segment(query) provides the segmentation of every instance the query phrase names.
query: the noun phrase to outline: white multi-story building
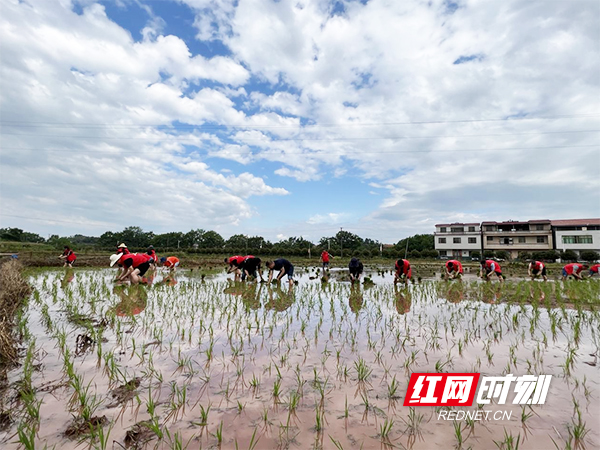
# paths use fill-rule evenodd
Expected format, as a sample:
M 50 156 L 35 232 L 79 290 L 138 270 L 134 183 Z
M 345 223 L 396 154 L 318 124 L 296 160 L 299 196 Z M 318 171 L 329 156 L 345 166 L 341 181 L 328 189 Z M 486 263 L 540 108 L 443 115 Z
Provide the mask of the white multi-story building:
M 440 257 L 454 259 L 470 258 L 473 251 L 481 253 L 481 227 L 479 223 L 454 223 L 452 224 L 437 224 L 434 235 L 435 241 L 435 248 L 438 252 Z
M 600 217 L 593 219 L 554 220 L 551 221 L 554 236 L 555 248 L 560 251 L 571 250 L 579 254 L 583 251 L 591 251 L 600 252 Z
M 511 259 L 518 258 L 520 253 L 527 253 L 552 250 L 553 244 L 551 224 L 551 220 L 543 220 L 491 222 L 482 222 L 482 228 L 483 246 L 484 250 L 501 251 L 507 251 Z

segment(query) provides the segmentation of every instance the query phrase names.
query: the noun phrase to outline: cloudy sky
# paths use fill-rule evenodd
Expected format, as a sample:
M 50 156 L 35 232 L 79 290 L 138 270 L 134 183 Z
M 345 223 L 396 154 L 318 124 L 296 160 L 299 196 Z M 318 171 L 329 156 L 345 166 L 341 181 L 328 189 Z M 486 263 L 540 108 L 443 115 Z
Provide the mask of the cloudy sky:
M 389 243 L 415 233 L 431 233 L 436 222 L 600 217 L 600 3 L 596 0 L 337 1 L 319 0 L 0 0 L 0 171 L 1 227 L 17 227 L 43 234 L 99 234 L 133 225 L 157 232 L 215 229 L 226 237 L 239 233 L 264 236 L 271 240 L 300 235 L 313 240 L 336 232 L 340 228 Z

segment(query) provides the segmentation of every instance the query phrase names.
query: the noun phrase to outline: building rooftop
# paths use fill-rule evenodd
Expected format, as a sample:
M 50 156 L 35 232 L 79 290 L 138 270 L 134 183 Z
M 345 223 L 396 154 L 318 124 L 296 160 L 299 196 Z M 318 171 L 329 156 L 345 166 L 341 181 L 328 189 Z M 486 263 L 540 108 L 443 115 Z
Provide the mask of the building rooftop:
M 515 221 L 511 220 L 499 222 L 493 221 L 486 221 L 482 222 L 482 225 L 501 225 L 518 224 L 522 224 L 524 225 L 534 223 L 550 223 L 552 222 L 548 219 L 537 219 L 539 220 L 519 221 Z
M 554 226 L 599 226 L 600 224 L 600 218 L 593 218 L 591 219 L 578 219 L 556 220 L 552 220 L 551 223 Z
M 439 227 L 461 226 L 478 226 L 481 224 L 477 223 L 452 223 L 450 224 L 437 224 L 434 226 Z

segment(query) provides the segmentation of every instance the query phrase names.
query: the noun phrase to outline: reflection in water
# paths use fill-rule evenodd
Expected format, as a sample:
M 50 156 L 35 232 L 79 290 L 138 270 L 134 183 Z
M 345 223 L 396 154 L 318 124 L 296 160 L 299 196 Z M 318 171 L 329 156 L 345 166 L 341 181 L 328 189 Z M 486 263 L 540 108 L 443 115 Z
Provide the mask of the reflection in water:
M 174 286 L 178 283 L 175 272 L 174 272 L 167 275 L 160 281 L 157 283 L 163 285 Z
M 352 284 L 350 292 L 349 302 L 349 306 L 351 311 L 358 314 L 362 308 L 364 303 L 364 297 L 359 283 L 355 283 L 357 284 Z
M 464 288 L 463 283 L 459 280 L 458 282 L 450 284 L 448 290 L 446 294 L 446 298 L 449 302 L 454 303 L 459 303 L 463 300 L 464 296 Z
M 282 289 L 280 285 L 276 285 L 278 286 L 268 289 L 269 302 L 265 305 L 265 309 L 269 310 L 270 309 L 280 312 L 287 310 L 295 301 L 295 292 L 293 286 L 289 286 L 289 289 L 286 291 Z
M 502 288 L 500 284 L 483 283 L 482 288 L 482 301 L 485 303 L 494 304 L 498 302 L 500 298 L 501 290 Z
M 147 291 L 143 286 L 137 285 L 132 285 L 130 286 L 115 286 L 114 293 L 119 296 L 121 301 L 114 307 L 115 314 L 118 316 L 131 316 L 139 314 L 146 308 L 147 302 Z
M 238 281 L 236 281 L 232 279 L 227 279 L 227 283 L 228 285 L 223 291 L 224 294 L 233 295 L 243 295 L 246 289 L 246 283 Z
M 412 304 L 412 297 L 411 293 L 408 288 L 404 287 L 405 288 L 400 288 L 396 285 L 394 285 L 394 290 L 396 299 L 395 300 L 395 306 L 398 313 L 402 315 L 409 312 Z
M 246 308 L 250 309 L 255 310 L 259 309 L 261 305 L 260 300 L 260 294 L 263 288 L 263 284 L 259 283 L 252 283 L 247 285 L 246 289 L 242 295 L 242 300 Z
M 68 284 L 72 282 L 74 278 L 74 269 L 69 267 L 65 270 L 65 274 L 61 282 L 61 286 L 63 289 L 68 286 Z

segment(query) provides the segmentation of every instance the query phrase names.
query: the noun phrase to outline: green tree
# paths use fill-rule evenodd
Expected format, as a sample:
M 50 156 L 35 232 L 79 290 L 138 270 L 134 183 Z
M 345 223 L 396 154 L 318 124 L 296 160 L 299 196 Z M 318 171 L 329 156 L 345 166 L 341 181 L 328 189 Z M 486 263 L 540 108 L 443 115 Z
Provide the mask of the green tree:
M 200 248 L 205 248 L 222 249 L 225 243 L 225 241 L 222 236 L 218 233 L 214 231 L 208 231 L 203 234 L 199 244 Z
M 571 250 L 566 250 L 562 252 L 561 251 L 560 257 L 563 262 L 568 261 L 577 261 L 578 257 L 577 253 L 575 251 Z
M 65 247 L 63 246 L 67 246 L 71 247 L 72 245 L 68 238 L 64 237 L 60 237 L 59 235 L 51 235 L 49 239 L 47 241 L 48 244 L 52 245 L 52 246 L 57 249 L 61 249 Z
M 10 241 L 21 242 L 22 240 L 23 234 L 23 230 L 18 228 L 3 228 L 1 229 L 0 230 L 0 239 Z
M 151 232 L 144 232 L 141 227 L 134 226 L 130 226 L 125 228 L 120 234 L 120 240 L 126 244 L 130 248 L 144 248 L 150 245 L 155 234 Z
M 115 233 L 110 231 L 107 231 L 98 238 L 97 245 L 103 248 L 114 248 L 121 243 L 119 233 Z
M 416 250 L 420 252 L 427 250 L 435 250 L 434 239 L 434 234 L 419 234 L 400 240 L 396 245 L 397 250 L 405 251 L 407 242 L 408 240 L 408 250 Z
M 161 234 L 157 235 L 154 235 L 152 239 L 152 245 L 156 248 L 183 248 L 187 247 L 185 243 L 184 233 L 180 232 L 170 232 Z M 127 242 L 126 242 L 129 246 L 134 247 Z
M 225 248 L 232 250 L 238 249 L 243 249 L 247 248 L 248 240 L 248 236 L 241 234 L 235 234 L 225 241 Z
M 589 262 L 591 262 L 596 261 L 600 259 L 600 255 L 598 252 L 592 251 L 582 251 L 580 256 L 582 260 Z

